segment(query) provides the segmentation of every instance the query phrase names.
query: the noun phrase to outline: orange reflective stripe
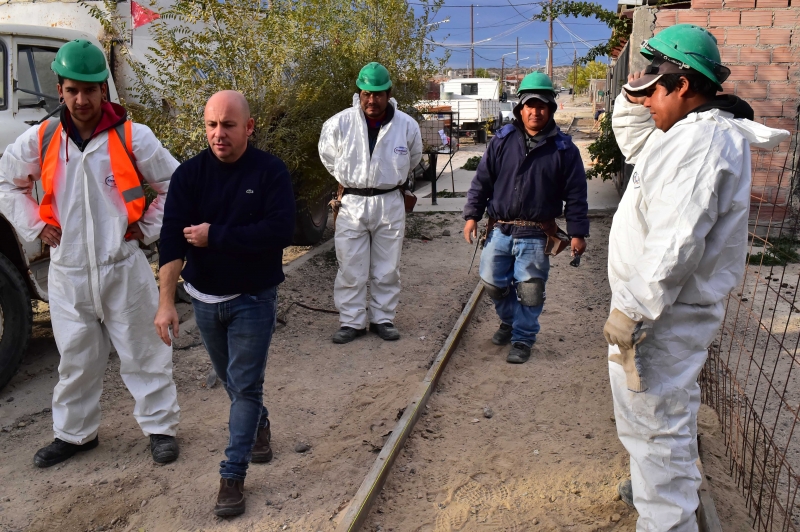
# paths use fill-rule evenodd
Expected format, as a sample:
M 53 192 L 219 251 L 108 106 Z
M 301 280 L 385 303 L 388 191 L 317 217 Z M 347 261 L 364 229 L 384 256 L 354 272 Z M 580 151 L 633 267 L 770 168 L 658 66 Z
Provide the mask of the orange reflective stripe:
M 40 156 L 44 152 L 44 160 L 40 161 L 41 167 L 41 176 L 43 191 L 44 192 L 39 209 L 40 217 L 44 222 L 57 227 L 61 227 L 59 223 L 55 218 L 53 210 L 54 188 L 54 180 L 57 169 L 60 156 L 60 150 L 62 126 L 59 123 L 55 130 L 51 139 L 45 139 L 45 133 L 48 123 L 46 122 L 40 126 L 39 132 L 39 146 Z M 46 142 L 48 144 L 44 151 Z
M 129 224 L 138 221 L 143 216 L 145 209 L 145 197 L 137 169 L 132 161 L 132 133 L 131 122 L 127 121 L 125 125 L 125 143 L 131 148 L 129 152 L 114 129 L 108 131 L 108 142 L 112 173 L 117 187 L 126 206 Z

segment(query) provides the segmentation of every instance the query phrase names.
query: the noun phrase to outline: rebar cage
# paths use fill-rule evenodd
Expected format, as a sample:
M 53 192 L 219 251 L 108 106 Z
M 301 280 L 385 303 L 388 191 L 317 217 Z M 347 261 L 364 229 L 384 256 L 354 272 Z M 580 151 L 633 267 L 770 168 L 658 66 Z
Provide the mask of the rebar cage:
M 766 531 L 800 531 L 800 476 L 800 436 L 797 432 L 800 407 L 800 360 L 797 355 L 800 338 L 800 305 L 797 301 L 797 292 L 800 287 L 800 258 L 796 251 L 800 227 L 800 190 L 798 180 L 798 115 L 793 119 L 774 119 L 766 124 L 792 130 L 792 137 L 771 151 L 753 150 L 753 182 L 751 192 L 750 240 L 747 266 L 743 282 L 728 297 L 725 316 L 719 336 L 710 349 L 708 361 L 700 376 L 703 402 L 716 409 L 721 422 L 732 474 L 746 498 L 754 529 Z

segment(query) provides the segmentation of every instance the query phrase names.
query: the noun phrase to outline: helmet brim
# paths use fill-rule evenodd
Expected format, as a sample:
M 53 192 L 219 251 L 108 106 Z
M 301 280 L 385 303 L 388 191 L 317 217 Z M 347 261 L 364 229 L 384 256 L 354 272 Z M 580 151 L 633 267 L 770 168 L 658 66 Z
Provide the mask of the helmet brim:
M 356 84 L 359 89 L 370 92 L 381 92 L 390 89 L 392 85 L 391 81 L 381 85 L 371 85 L 357 80 Z
M 57 75 L 65 79 L 68 79 L 76 81 L 91 83 L 98 83 L 105 82 L 109 76 L 109 72 L 107 68 L 99 73 L 93 74 L 84 74 L 78 73 L 65 69 L 60 64 L 59 66 L 54 60 L 50 67 Z

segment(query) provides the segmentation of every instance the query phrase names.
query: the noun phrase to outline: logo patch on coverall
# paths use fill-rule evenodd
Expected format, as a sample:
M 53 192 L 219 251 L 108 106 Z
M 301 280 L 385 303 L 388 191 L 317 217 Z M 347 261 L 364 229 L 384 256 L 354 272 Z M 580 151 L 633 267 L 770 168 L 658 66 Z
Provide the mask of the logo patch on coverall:
M 113 175 L 110 175 L 105 178 L 105 184 L 110 187 L 116 187 L 116 185 L 115 180 Z
M 640 186 L 640 177 L 638 173 L 639 172 L 634 172 L 632 176 L 631 177 L 631 181 L 633 182 L 634 188 L 639 188 Z
M 401 155 L 407 155 L 408 153 L 408 149 L 404 146 L 399 146 L 394 149 L 394 151 L 395 153 Z

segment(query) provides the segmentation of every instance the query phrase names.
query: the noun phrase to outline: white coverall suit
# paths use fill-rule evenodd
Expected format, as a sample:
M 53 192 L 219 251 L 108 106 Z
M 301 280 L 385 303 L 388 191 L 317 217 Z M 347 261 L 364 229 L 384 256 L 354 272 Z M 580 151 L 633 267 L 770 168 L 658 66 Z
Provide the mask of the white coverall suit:
M 83 152 L 62 130 L 58 167 L 54 181 L 54 213 L 62 229 L 61 244 L 51 249 L 48 279 L 49 303 L 54 336 L 60 354 L 59 381 L 54 390 L 52 409 L 55 437 L 70 443 L 83 444 L 95 439 L 100 422 L 100 400 L 103 378 L 112 342 L 119 356 L 121 377 L 136 401 L 133 414 L 145 434 L 175 435 L 179 419 L 176 389 L 172 374 L 172 350 L 157 337 L 153 322 L 158 304 L 158 292 L 153 273 L 136 240 L 124 241 L 128 221 L 126 208 L 113 180 L 106 131 L 92 138 Z M 24 240 L 34 241 L 46 224 L 40 219 L 38 203 L 31 195 L 34 183 L 41 175 L 37 125 L 20 136 L 0 157 L 0 210 Z M 145 125 L 132 124 L 132 145 L 137 167 L 147 182 L 158 194 L 139 222 L 146 244 L 159 238 L 165 200 L 171 176 L 178 163 Z M 69 161 L 64 155 L 68 143 Z
M 378 324 L 393 322 L 400 291 L 399 265 L 405 229 L 405 210 L 402 190 L 397 191 L 369 197 L 348 194 L 343 197 L 336 224 L 335 243 L 339 267 L 334 288 L 334 302 L 340 314 L 341 325 L 363 330 L 369 322 Z M 418 124 L 408 115 L 396 109 L 397 101 L 391 97 L 389 104 L 395 107 L 394 117 L 382 127 L 371 157 L 369 150 L 366 118 L 360 105 L 359 94 L 354 94 L 353 107 L 332 116 L 323 126 L 318 148 L 322 162 L 339 183 L 346 188 L 366 188 L 389 189 L 405 183 L 410 170 L 420 162 L 422 151 L 421 135 Z M 366 312 L 368 278 L 370 282 L 370 316 Z
M 622 365 L 608 362 L 618 435 L 630 455 L 634 503 L 639 515 L 636 531 L 698 531 L 695 515 L 701 478 L 697 465 L 697 416 L 701 394 L 697 379 L 707 357 L 707 350 L 723 321 L 725 296 L 742 281 L 746 260 L 751 181 L 751 147 L 772 148 L 790 135 L 745 119 L 733 119 L 731 114 L 717 109 L 690 114 L 665 132 L 656 129 L 647 107 L 630 103 L 622 93 L 615 102 L 612 125 L 623 155 L 636 166 L 612 223 L 609 247 L 609 278 L 612 291 L 611 306 L 635 321 L 643 321 L 647 336 L 638 347 L 647 391 L 638 394 L 628 390 Z M 610 345 L 610 353 L 620 353 L 617 345 Z

